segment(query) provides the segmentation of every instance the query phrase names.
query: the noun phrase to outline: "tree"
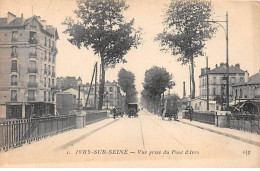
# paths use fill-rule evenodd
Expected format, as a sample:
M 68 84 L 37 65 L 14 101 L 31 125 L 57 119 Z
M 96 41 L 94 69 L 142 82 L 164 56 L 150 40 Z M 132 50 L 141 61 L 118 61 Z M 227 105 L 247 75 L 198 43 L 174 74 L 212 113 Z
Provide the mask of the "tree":
M 125 106 L 129 103 L 133 103 L 137 102 L 137 92 L 135 86 L 135 76 L 132 72 L 128 71 L 123 68 L 122 67 L 118 73 L 118 83 L 121 89 L 125 94 Z
M 174 85 L 172 79 L 173 76 L 167 72 L 165 68 L 162 67 L 162 68 L 155 66 L 145 71 L 145 77 L 143 85 L 144 89 L 145 90 L 141 93 L 144 100 L 145 98 L 149 105 L 147 105 L 151 107 L 151 103 L 152 103 L 154 111 L 156 111 L 156 107 L 157 109 L 161 98 L 161 95 L 165 92 L 166 88 L 170 86 L 170 88 Z
M 164 21 L 165 27 L 163 32 L 158 34 L 155 40 L 160 42 L 162 48 L 161 50 L 166 52 L 170 51 L 173 56 L 178 56 L 177 61 L 181 61 L 182 65 L 191 64 L 191 70 L 192 92 L 191 96 L 193 100 L 195 97 L 195 91 L 194 68 L 194 58 L 199 56 L 203 56 L 203 49 L 205 45 L 206 40 L 211 39 L 213 35 L 216 31 L 217 27 L 211 23 L 206 21 L 210 21 L 212 10 L 211 2 L 207 1 L 191 0 L 179 1 L 173 0 L 170 4 L 168 9 L 165 15 Z
M 74 21 L 71 17 L 67 17 L 62 24 L 68 26 L 64 32 L 65 34 L 69 34 L 70 38 L 68 40 L 71 44 L 76 46 L 80 48 L 84 47 L 88 49 L 90 47 L 93 49 L 94 53 L 98 55 L 101 59 L 101 79 L 99 93 L 99 103 L 98 108 L 102 110 L 103 96 L 104 92 L 105 74 L 105 70 L 108 68 L 114 68 L 117 63 L 124 62 L 122 63 L 128 62 L 123 58 L 132 47 L 138 48 L 136 47 L 140 44 L 141 36 L 141 29 L 137 29 L 133 28 L 134 22 L 134 18 L 130 22 L 126 22 L 123 13 L 128 7 L 124 0 L 87 0 L 83 1 L 78 1 L 78 10 L 73 11 L 78 19 L 78 21 Z

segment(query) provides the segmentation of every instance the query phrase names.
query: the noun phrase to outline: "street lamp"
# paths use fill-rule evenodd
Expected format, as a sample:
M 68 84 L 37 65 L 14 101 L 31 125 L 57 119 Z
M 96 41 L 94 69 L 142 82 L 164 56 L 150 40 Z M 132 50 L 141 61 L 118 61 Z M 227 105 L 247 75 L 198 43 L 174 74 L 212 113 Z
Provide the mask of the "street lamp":
M 80 86 L 82 83 L 82 79 L 80 77 L 77 79 L 78 89 L 78 110 L 80 110 Z
M 226 82 L 227 86 L 226 90 L 227 100 L 226 99 L 227 107 L 227 111 L 229 107 L 229 62 L 228 47 L 228 12 L 226 12 L 226 20 L 224 21 L 205 21 L 208 22 L 216 23 L 222 27 L 225 32 L 226 38 Z M 226 30 L 224 27 L 221 23 L 226 23 Z

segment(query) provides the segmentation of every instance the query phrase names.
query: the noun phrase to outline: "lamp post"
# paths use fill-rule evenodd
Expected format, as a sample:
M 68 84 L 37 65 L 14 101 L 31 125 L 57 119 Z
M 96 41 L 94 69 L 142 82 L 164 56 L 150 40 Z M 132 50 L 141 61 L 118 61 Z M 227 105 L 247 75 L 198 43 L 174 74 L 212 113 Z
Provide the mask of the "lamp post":
M 225 31 L 226 39 L 226 87 L 227 85 L 226 89 L 226 93 L 227 97 L 226 99 L 227 109 L 229 108 L 229 57 L 228 42 L 228 12 L 226 12 L 226 20 L 224 21 L 207 21 L 205 22 L 210 22 L 219 24 L 223 29 Z M 225 29 L 221 23 L 226 23 L 226 29 Z
M 80 77 L 77 79 L 78 89 L 78 110 L 80 110 L 80 86 L 82 83 L 82 79 Z

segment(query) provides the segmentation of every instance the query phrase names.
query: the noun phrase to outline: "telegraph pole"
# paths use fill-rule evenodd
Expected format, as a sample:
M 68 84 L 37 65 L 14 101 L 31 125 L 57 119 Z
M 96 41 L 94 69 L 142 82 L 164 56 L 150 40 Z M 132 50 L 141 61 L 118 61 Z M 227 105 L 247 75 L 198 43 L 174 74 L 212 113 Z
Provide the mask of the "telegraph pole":
M 226 90 L 227 92 L 226 91 L 227 97 L 227 111 L 229 108 L 229 58 L 228 43 L 228 11 L 226 14 L 226 68 L 227 82 L 227 86 Z
M 95 75 L 95 87 L 94 92 L 95 90 L 94 95 L 94 104 L 96 110 L 97 107 L 96 102 L 96 98 L 97 84 L 97 71 L 98 73 L 97 68 L 97 63 L 96 61 L 95 68 L 95 72 L 96 70 Z
M 207 88 L 206 86 L 207 90 L 207 111 L 209 111 L 209 73 L 208 69 L 209 71 L 208 66 L 208 56 L 206 56 L 206 72 L 207 76 L 206 81 L 207 79 L 207 86 L 206 84 Z

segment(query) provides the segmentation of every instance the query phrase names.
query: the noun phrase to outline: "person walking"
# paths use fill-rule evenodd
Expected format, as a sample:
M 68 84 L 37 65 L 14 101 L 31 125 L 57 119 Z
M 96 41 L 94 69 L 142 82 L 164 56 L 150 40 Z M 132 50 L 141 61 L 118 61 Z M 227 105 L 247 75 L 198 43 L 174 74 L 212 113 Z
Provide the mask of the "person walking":
M 116 114 L 116 107 L 114 107 L 112 111 L 113 111 L 113 117 L 115 120 Z
M 193 115 L 192 117 L 193 113 L 193 109 L 191 105 L 189 108 L 190 120 L 191 122 L 193 118 L 192 119 Z

